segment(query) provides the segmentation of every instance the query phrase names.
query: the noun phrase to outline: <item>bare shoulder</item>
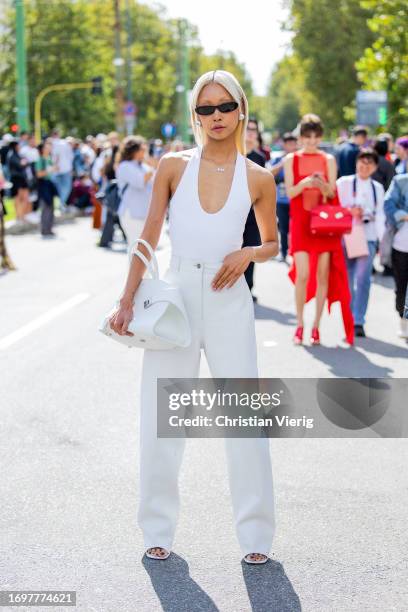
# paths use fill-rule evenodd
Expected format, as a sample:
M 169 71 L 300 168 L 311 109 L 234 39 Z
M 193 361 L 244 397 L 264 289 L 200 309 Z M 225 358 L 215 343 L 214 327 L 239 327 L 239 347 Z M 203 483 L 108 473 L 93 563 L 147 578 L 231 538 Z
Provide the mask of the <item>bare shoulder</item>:
M 174 194 L 181 179 L 181 177 L 189 161 L 197 148 L 193 148 L 177 152 L 169 152 L 162 156 L 159 163 L 158 169 L 165 177 L 169 186 L 169 191 L 171 196 Z
M 253 161 L 246 158 L 246 163 L 248 178 L 248 180 L 255 184 L 267 186 L 269 184 L 273 185 L 275 182 L 273 175 L 270 170 L 261 166 Z
M 271 177 L 272 175 L 269 169 L 267 169 L 247 158 L 245 159 L 248 177 L 256 181 L 262 181 L 262 177 Z
M 275 188 L 275 180 L 273 175 L 270 170 L 262 167 L 251 160 L 247 159 L 246 160 L 248 183 L 252 203 L 254 203 L 268 191 L 273 191 Z
M 159 165 L 167 170 L 172 169 L 177 170 L 185 166 L 191 158 L 197 148 L 192 148 L 186 150 L 174 152 L 169 152 L 163 155 L 160 160 Z
M 329 153 L 325 153 L 327 161 L 330 163 L 332 163 L 336 161 L 335 156 Z
M 292 152 L 287 154 L 284 159 L 284 163 L 287 164 L 288 162 L 292 162 L 294 157 L 294 153 Z

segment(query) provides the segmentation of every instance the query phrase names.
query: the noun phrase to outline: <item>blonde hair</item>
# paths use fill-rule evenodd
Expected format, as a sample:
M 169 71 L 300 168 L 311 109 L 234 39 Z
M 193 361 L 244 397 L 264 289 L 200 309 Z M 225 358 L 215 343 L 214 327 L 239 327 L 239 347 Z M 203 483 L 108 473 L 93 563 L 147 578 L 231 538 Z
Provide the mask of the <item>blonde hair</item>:
M 222 70 L 214 70 L 203 74 L 197 81 L 192 89 L 190 103 L 191 124 L 196 143 L 200 146 L 205 144 L 206 140 L 205 132 L 202 127 L 197 125 L 195 121 L 199 120 L 199 116 L 195 112 L 195 108 L 202 89 L 207 85 L 214 82 L 222 86 L 232 97 L 239 105 L 239 111 L 244 114 L 244 119 L 239 121 L 238 125 L 235 132 L 235 141 L 237 149 L 241 154 L 246 155 L 246 131 L 249 113 L 248 108 L 248 100 L 241 86 L 236 78 L 232 73 Z

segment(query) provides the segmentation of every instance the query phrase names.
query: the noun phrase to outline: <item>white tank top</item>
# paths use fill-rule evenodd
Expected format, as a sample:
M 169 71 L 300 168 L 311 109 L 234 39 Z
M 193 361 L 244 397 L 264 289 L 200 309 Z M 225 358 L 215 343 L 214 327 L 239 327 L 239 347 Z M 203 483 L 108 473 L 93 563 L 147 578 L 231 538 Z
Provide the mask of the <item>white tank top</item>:
M 198 190 L 198 178 L 201 156 L 203 147 L 199 146 L 194 151 L 184 171 L 176 190 L 169 203 L 169 235 L 173 255 L 209 263 L 222 261 L 228 253 L 241 249 L 245 225 L 251 205 L 251 198 L 248 186 L 245 156 L 238 152 L 230 192 L 223 207 L 217 213 L 208 213 L 201 207 Z

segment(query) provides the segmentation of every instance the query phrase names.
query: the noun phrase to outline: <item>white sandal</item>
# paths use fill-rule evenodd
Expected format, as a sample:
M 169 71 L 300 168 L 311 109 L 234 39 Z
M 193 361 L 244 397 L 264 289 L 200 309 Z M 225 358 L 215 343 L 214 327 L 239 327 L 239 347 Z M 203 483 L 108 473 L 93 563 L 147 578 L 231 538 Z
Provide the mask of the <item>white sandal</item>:
M 159 560 L 164 560 L 168 558 L 170 554 L 171 551 L 167 551 L 165 548 L 161 547 L 151 547 L 147 549 L 145 553 L 147 557 L 152 559 Z M 164 555 L 159 556 L 159 555 L 148 552 L 149 551 L 154 550 L 157 549 L 163 550 L 167 553 Z
M 269 558 L 267 555 L 263 555 L 263 553 L 249 553 L 242 559 L 248 564 L 263 564 L 267 562 Z M 264 559 L 256 560 L 252 560 L 248 557 L 250 557 L 250 555 L 261 555 L 265 557 Z

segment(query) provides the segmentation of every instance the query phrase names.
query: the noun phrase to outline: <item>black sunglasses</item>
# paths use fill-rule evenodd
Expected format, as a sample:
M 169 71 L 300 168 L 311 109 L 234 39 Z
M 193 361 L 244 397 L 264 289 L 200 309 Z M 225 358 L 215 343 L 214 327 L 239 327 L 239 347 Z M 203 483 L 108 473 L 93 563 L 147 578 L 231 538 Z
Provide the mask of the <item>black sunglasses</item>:
M 197 106 L 194 111 L 199 115 L 210 115 L 214 113 L 217 108 L 221 113 L 228 113 L 233 111 L 237 109 L 239 105 L 236 101 L 227 102 L 217 105 L 211 105 Z

